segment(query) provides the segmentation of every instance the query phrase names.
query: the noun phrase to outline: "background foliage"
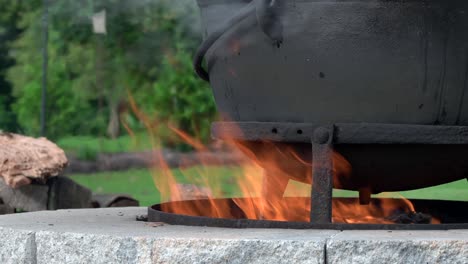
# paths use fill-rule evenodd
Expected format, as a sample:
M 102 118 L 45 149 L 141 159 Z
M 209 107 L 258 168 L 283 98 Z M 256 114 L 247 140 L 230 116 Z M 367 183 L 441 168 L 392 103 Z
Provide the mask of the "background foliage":
M 169 122 L 174 126 L 192 134 L 197 134 L 204 140 L 208 140 L 208 127 L 216 112 L 209 86 L 194 75 L 191 64 L 193 53 L 200 40 L 198 12 L 194 1 L 184 0 L 56 0 L 49 3 L 49 61 L 47 115 L 47 137 L 58 139 L 75 135 L 116 138 L 126 133 L 124 127 L 132 132 L 145 130 L 145 126 L 133 112 L 128 99 L 133 98 L 138 109 L 147 113 L 153 121 L 161 124 Z M 37 136 L 40 128 L 39 119 L 42 66 L 41 44 L 42 38 L 42 0 L 19 1 L 0 0 L 0 113 L 0 129 Z M 103 10 L 107 13 L 107 35 L 94 34 L 91 21 L 93 14 Z M 160 135 L 167 135 L 162 141 L 167 144 L 178 145 L 179 141 L 168 133 L 161 132 Z

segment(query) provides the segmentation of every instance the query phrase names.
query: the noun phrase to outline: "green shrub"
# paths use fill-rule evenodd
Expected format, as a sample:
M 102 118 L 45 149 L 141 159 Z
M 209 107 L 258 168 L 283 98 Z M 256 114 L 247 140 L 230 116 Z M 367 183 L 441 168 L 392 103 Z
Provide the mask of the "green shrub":
M 86 145 L 79 147 L 77 151 L 76 152 L 76 157 L 81 160 L 89 161 L 93 161 L 97 159 L 98 153 L 95 148 L 90 147 Z
M 184 148 L 183 141 L 172 131 L 165 124 L 169 124 L 182 131 L 194 136 L 204 142 L 210 141 L 210 125 L 216 116 L 216 108 L 214 102 L 212 91 L 207 83 L 196 76 L 193 70 L 192 63 L 192 56 L 190 52 L 182 46 L 178 46 L 175 53 L 168 53 L 163 61 L 159 79 L 154 83 L 151 99 L 144 102 L 144 110 L 160 124 L 157 133 L 165 144 L 173 147 Z

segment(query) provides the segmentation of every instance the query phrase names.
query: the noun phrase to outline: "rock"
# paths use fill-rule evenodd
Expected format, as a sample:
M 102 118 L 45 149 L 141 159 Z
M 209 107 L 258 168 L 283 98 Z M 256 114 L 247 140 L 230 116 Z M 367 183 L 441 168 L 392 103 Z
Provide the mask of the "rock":
M 43 137 L 37 139 L 20 135 L 0 132 L 0 165 L 0 176 L 3 177 L 8 186 L 15 188 L 30 184 L 33 180 L 41 182 L 45 182 L 48 178 L 56 176 L 65 168 L 68 162 L 63 150 L 53 143 Z

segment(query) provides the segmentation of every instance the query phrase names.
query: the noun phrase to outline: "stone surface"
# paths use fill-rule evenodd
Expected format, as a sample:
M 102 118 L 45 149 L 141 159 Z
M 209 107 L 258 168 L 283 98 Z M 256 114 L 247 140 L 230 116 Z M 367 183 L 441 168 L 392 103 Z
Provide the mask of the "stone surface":
M 337 232 L 333 231 L 291 230 L 276 230 L 254 229 L 256 230 L 174 226 L 134 221 L 136 216 L 146 213 L 146 208 L 110 208 L 105 209 L 71 210 L 49 211 L 11 215 L 0 217 L 0 226 L 10 230 L 26 230 L 35 234 L 37 263 L 228 263 L 286 263 L 292 261 L 298 263 L 324 263 L 324 248 L 326 239 Z M 0 246 L 0 252 L 4 250 Z
M 159 223 L 136 222 L 134 217 L 146 213 L 146 208 L 108 208 L 104 209 L 62 210 L 0 216 L 0 263 L 234 263 L 451 263 L 468 263 L 468 230 L 446 231 L 350 231 L 257 229 L 235 229 L 175 226 Z
M 252 263 L 324 263 L 324 246 L 321 241 L 294 240 L 273 239 L 269 240 L 259 239 L 225 239 L 221 240 L 217 239 L 165 239 L 153 244 L 152 259 L 152 263 Z
M 152 240 L 141 237 L 127 237 L 107 235 L 79 234 L 81 233 L 65 232 L 40 231 L 36 233 L 37 255 L 37 264 L 71 263 L 150 263 L 151 246 Z
M 35 252 L 35 233 L 31 231 L 24 231 L 7 228 L 0 227 L 0 263 L 5 264 L 14 264 L 18 263 L 31 264 L 35 264 L 36 257 Z
M 438 263 L 463 264 L 468 263 L 468 233 L 464 231 L 359 231 L 344 231 L 327 241 L 327 263 Z

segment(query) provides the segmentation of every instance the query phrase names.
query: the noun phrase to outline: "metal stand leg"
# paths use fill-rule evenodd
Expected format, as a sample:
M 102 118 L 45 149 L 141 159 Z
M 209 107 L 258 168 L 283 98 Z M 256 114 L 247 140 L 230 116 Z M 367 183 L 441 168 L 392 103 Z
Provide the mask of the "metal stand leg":
M 368 205 L 370 204 L 372 192 L 370 188 L 366 187 L 367 188 L 360 188 L 359 191 L 359 197 L 360 205 Z
M 322 127 L 318 128 L 314 131 L 314 135 L 312 139 L 312 151 L 313 155 L 312 170 L 311 211 L 310 216 L 311 223 L 322 224 L 331 223 L 332 217 L 332 202 L 333 180 L 333 162 L 332 158 L 333 152 L 333 137 L 334 129 L 332 125 L 331 127 Z

